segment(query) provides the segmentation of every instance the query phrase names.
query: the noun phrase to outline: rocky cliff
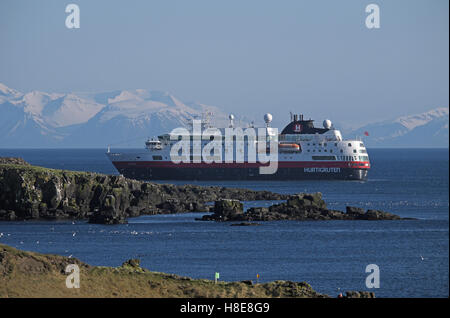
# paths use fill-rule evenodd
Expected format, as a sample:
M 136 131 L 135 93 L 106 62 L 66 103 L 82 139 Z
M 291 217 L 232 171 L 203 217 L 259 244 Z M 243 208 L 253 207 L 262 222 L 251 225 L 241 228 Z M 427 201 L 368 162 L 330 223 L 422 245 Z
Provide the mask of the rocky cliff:
M 289 196 L 265 191 L 256 191 L 241 189 L 218 187 L 206 187 L 190 185 L 178 186 L 167 184 L 158 184 L 133 180 L 118 176 L 84 172 L 78 172 L 50 169 L 28 165 L 14 159 L 6 160 L 0 161 L 0 220 L 51 219 L 65 218 L 74 219 L 82 219 L 89 218 L 90 222 L 97 223 L 113 224 L 126 222 L 126 218 L 147 214 L 190 212 L 200 212 L 209 211 L 209 207 L 205 203 L 221 199 L 258 200 L 276 200 L 285 199 Z
M 215 212 L 211 215 L 205 215 L 201 220 L 232 221 L 308 220 L 391 220 L 400 219 L 399 216 L 381 211 L 371 210 L 365 211 L 361 208 L 347 207 L 346 213 L 328 209 L 320 193 L 308 194 L 284 195 L 266 191 L 218 187 L 206 187 L 190 185 L 179 186 L 168 184 L 159 184 L 128 179 L 122 176 L 60 170 L 31 166 L 21 159 L 15 158 L 0 158 L 0 220 L 55 219 L 88 219 L 91 223 L 114 224 L 126 223 L 126 218 L 149 214 L 159 214 L 189 212 Z M 288 200 L 284 203 L 275 204 L 267 208 L 263 207 L 250 208 L 244 214 L 243 205 L 239 200 L 251 201 L 258 200 Z M 205 203 L 215 201 L 215 206 L 211 207 Z

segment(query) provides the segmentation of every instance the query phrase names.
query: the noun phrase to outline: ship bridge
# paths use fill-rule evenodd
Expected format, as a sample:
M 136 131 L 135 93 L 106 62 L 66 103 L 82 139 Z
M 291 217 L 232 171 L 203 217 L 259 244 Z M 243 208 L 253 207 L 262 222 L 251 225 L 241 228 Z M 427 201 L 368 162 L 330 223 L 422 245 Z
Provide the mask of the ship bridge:
M 314 140 L 318 142 L 325 141 L 342 141 L 342 136 L 339 130 L 336 130 L 333 126 L 330 120 L 326 119 L 323 123 L 323 128 L 319 128 L 314 126 L 312 119 L 304 119 L 303 115 L 293 115 L 291 118 L 291 122 L 283 129 L 279 137 L 280 142 L 286 141 L 287 142 L 306 141 L 310 141 Z

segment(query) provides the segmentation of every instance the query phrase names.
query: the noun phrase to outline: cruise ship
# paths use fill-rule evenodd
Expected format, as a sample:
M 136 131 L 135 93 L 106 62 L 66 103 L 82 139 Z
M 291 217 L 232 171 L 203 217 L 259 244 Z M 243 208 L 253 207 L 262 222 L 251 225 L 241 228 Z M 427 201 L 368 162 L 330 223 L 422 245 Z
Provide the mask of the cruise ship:
M 347 180 L 366 180 L 371 166 L 366 148 L 362 140 L 344 140 L 339 130 L 335 129 L 331 121 L 327 119 L 323 121 L 323 127 L 315 127 L 312 119 L 304 119 L 303 115 L 291 115 L 291 120 L 281 132 L 271 126 L 272 114 L 264 114 L 265 127 L 256 128 L 252 125 L 246 128 L 234 127 L 234 116 L 230 115 L 230 125 L 226 128 L 217 128 L 210 126 L 208 122 L 201 122 L 200 130 L 195 128 L 193 123 L 191 128 L 176 129 L 169 133 L 147 140 L 144 148 L 140 151 L 133 150 L 113 153 L 108 146 L 107 155 L 120 174 L 130 178 L 142 180 L 301 180 L 324 179 Z M 255 131 L 264 131 L 265 135 L 264 140 L 251 134 Z M 269 172 L 262 172 L 262 168 L 271 166 L 276 167 Z M 236 133 L 230 138 L 230 132 Z

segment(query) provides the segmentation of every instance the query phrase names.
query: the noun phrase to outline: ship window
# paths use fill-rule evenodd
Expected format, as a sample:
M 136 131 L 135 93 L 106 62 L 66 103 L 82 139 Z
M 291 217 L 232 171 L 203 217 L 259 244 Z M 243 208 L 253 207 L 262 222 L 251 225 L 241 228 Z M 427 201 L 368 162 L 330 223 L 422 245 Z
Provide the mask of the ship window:
M 324 149 L 324 152 L 327 152 L 327 149 Z
M 327 145 L 327 143 L 324 143 L 325 148 Z
M 153 160 L 162 160 L 162 156 L 155 155 L 157 156 L 152 156 L 153 158 Z
M 309 148 L 307 151 L 308 152 L 310 152 Z
M 348 143 L 348 146 L 351 147 L 352 146 L 351 143 Z
M 315 149 L 312 151 L 315 152 Z
M 364 144 L 362 143 L 360 143 L 360 147 L 364 147 Z
M 341 148 L 340 152 L 343 153 L 343 150 Z
M 355 149 L 353 149 L 353 153 L 357 153 L 357 150 Z
M 336 160 L 336 157 L 334 156 L 312 156 L 312 159 L 315 160 Z
M 319 152 L 321 152 L 320 148 L 318 151 Z
M 330 153 L 334 152 L 332 151 L 334 150 L 330 149 Z
M 336 146 L 339 144 L 337 143 L 333 144 Z

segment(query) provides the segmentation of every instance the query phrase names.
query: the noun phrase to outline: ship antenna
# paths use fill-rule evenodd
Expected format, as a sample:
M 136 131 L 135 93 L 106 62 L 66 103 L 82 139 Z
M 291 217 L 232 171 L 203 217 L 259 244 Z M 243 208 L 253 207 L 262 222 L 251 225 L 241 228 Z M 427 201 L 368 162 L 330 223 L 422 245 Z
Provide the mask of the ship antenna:
M 206 128 L 212 127 L 211 126 L 211 118 L 213 115 L 214 114 L 210 111 L 205 111 L 207 112 L 202 113 L 202 126 Z
M 232 114 L 230 114 L 229 117 L 230 125 L 229 123 L 229 128 L 234 128 L 234 122 L 235 116 Z

